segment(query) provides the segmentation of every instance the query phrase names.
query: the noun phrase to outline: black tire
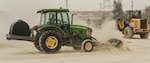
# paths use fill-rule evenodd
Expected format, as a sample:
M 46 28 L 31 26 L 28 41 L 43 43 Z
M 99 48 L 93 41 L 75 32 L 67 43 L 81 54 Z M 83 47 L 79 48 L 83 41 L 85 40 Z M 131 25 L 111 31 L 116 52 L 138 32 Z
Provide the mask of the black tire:
M 140 34 L 140 37 L 143 39 L 147 39 L 149 34 L 150 33 L 143 33 L 145 34 Z
M 122 31 L 122 28 L 121 30 L 119 24 L 117 24 L 117 27 L 119 31 Z
M 117 19 L 119 20 L 116 22 L 117 27 L 119 31 L 122 31 L 122 28 L 121 30 L 119 24 L 121 24 L 121 19 Z
M 91 52 L 93 50 L 94 46 L 92 42 L 90 42 L 92 41 L 87 39 L 83 41 L 81 45 L 81 47 L 82 51 L 89 52 Z
M 122 34 L 124 34 L 124 29 L 122 29 Z
M 61 37 L 59 36 L 57 32 L 50 30 L 49 31 L 45 31 L 40 37 L 39 41 L 40 49 L 43 51 L 41 52 L 48 53 L 56 53 L 61 49 L 62 43 Z
M 129 39 L 132 38 L 134 34 L 133 35 L 133 31 L 131 27 L 126 27 L 124 30 L 124 34 L 125 38 Z
M 34 45 L 37 50 L 41 51 L 39 44 L 39 39 L 41 35 L 41 33 L 37 32 L 35 38 L 35 40 Z

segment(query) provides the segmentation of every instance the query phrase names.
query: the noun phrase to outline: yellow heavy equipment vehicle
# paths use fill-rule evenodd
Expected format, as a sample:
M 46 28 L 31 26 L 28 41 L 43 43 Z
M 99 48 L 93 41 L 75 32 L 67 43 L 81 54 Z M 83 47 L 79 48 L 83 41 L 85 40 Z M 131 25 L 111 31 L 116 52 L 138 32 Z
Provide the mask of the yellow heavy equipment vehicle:
M 150 28 L 148 22 L 148 20 L 146 19 L 142 19 L 141 16 L 141 11 L 139 10 L 130 10 L 126 11 L 126 14 L 124 18 L 118 19 L 117 24 L 119 30 L 123 32 L 121 33 L 123 33 L 125 38 L 131 38 L 135 35 L 133 34 L 139 34 L 141 38 L 145 39 L 148 38 L 149 32 L 150 32 Z

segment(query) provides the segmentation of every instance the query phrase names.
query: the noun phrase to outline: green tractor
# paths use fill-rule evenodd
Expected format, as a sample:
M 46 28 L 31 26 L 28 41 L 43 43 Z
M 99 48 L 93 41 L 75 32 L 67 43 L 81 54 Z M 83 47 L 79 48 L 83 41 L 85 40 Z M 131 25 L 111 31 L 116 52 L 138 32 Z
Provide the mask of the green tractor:
M 54 53 L 58 52 L 61 48 L 63 46 L 71 46 L 75 49 L 73 50 L 81 50 L 86 52 L 90 52 L 92 51 L 94 47 L 98 45 L 98 42 L 91 36 L 92 32 L 92 30 L 91 28 L 79 25 L 72 25 L 70 21 L 69 20 L 69 16 L 68 14 L 69 10 L 67 9 L 43 9 L 36 12 L 41 14 L 41 17 L 40 24 L 35 26 L 30 29 L 29 25 L 25 22 L 22 20 L 17 20 L 19 21 L 12 23 L 10 29 L 9 34 L 6 35 L 8 40 L 22 40 L 29 41 L 33 42 L 36 48 L 40 51 L 46 53 Z

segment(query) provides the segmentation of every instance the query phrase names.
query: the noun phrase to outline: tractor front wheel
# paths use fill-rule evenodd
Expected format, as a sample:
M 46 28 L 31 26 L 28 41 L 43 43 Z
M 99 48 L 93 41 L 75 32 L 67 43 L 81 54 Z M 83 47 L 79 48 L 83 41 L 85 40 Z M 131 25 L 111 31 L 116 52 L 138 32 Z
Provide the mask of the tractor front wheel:
M 93 50 L 94 46 L 90 39 L 87 39 L 82 42 L 81 47 L 82 51 L 89 52 L 91 52 Z
M 124 34 L 125 38 L 129 38 L 128 39 L 132 38 L 134 34 L 133 35 L 133 31 L 131 27 L 126 27 L 124 30 Z
M 41 36 L 39 40 L 40 50 L 41 48 L 42 52 L 47 53 L 55 53 L 59 51 L 62 45 L 62 41 L 60 36 L 59 36 L 57 32 L 50 30 L 45 32 L 44 32 Z

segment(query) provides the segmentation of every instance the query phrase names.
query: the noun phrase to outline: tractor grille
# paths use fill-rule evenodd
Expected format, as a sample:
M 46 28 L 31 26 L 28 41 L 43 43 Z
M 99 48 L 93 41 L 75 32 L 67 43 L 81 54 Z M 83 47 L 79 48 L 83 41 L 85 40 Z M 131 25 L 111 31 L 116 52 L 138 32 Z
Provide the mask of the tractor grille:
M 147 29 L 147 20 L 141 20 L 141 29 Z

